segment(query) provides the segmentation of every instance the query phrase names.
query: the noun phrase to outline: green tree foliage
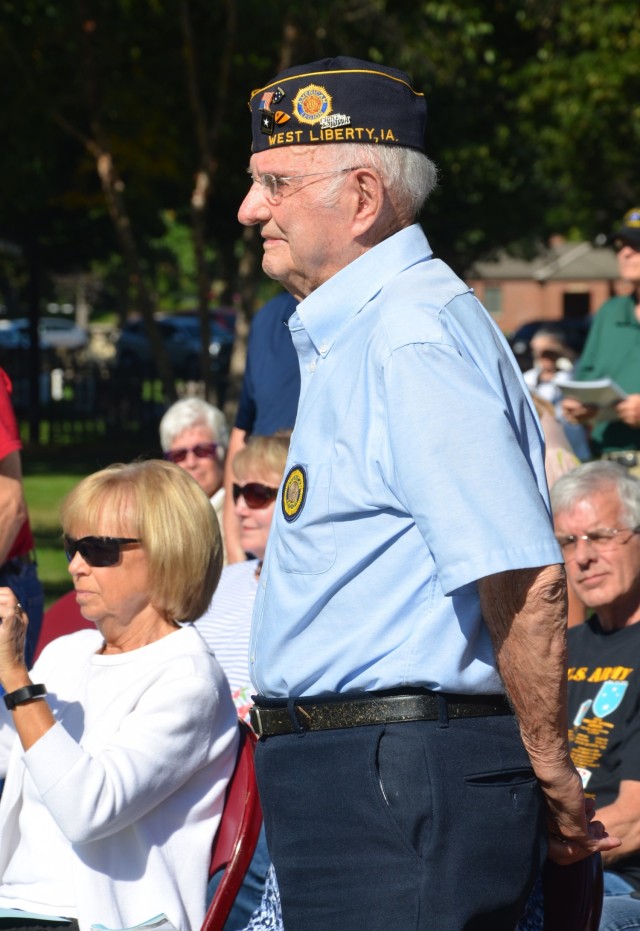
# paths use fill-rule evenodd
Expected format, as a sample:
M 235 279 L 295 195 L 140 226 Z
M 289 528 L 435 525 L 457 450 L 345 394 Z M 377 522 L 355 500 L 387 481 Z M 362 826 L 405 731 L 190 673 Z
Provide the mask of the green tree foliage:
M 245 168 L 249 157 L 248 93 L 286 65 L 344 53 L 404 67 L 426 94 L 429 106 L 428 149 L 440 168 L 441 184 L 424 214 L 424 224 L 436 250 L 463 272 L 475 258 L 506 246 L 528 249 L 554 232 L 582 238 L 606 230 L 640 197 L 638 189 L 640 24 L 635 6 L 626 0 L 441 0 L 344 0 L 337 2 L 202 0 L 0 0 L 0 76 L 11 92 L 3 95 L 0 110 L 5 136 L 3 159 L 6 183 L 0 187 L 0 237 L 39 244 L 47 268 L 65 271 L 103 258 L 121 247 L 88 140 L 109 151 L 116 173 L 113 184 L 127 218 L 151 295 L 156 280 L 168 281 L 163 219 L 168 213 L 187 224 L 197 173 L 206 167 L 211 183 L 204 213 L 207 275 L 238 287 L 238 258 L 251 250 L 242 241 L 235 213 L 246 188 Z M 190 44 L 182 25 L 186 9 L 192 26 Z M 259 262 L 248 271 L 259 280 Z M 228 56 L 228 71 L 221 69 L 223 55 Z

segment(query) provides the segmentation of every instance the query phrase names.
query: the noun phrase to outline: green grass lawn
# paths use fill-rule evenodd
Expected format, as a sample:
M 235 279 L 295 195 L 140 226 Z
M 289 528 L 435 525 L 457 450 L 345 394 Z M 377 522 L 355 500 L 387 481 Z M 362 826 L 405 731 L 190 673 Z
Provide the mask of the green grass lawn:
M 38 563 L 38 574 L 44 588 L 46 607 L 73 587 L 67 568 L 68 564 L 62 546 L 61 532 L 58 513 L 60 504 L 65 495 L 84 477 L 80 474 L 59 472 L 55 474 L 44 473 L 40 474 L 38 469 L 38 474 L 27 475 L 24 479 L 24 488 L 32 529 L 34 533 Z

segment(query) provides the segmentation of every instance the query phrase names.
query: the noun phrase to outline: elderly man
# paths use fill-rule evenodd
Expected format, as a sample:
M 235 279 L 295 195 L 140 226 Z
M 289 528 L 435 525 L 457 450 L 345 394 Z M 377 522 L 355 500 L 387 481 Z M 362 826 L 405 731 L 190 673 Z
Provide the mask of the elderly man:
M 599 816 L 622 841 L 620 848 L 604 853 L 605 873 L 605 892 L 617 898 L 605 900 L 601 929 L 640 928 L 640 901 L 629 896 L 640 887 L 640 624 L 640 482 L 615 463 L 601 461 L 582 465 L 557 481 L 551 492 L 557 538 L 563 550 L 569 580 L 582 601 L 595 613 L 583 624 L 569 631 L 569 732 L 572 757 L 581 774 L 586 792 L 595 796 Z M 625 924 L 618 923 L 624 915 Z
M 560 552 L 551 530 L 539 427 L 516 366 L 495 326 L 462 281 L 432 255 L 416 218 L 435 181 L 435 168 L 424 154 L 425 100 L 402 71 L 342 56 L 287 70 L 252 95 L 253 149 L 250 164 L 251 187 L 238 213 L 242 224 L 259 226 L 264 242 L 263 268 L 300 302 L 288 323 L 300 362 L 302 383 L 297 419 L 256 600 L 250 658 L 257 695 L 258 773 L 269 847 L 281 891 L 284 924 L 288 931 L 348 931 L 513 929 L 546 850 L 543 823 L 546 812 L 552 854 L 565 863 L 616 845 L 597 824 L 588 829 L 582 787 L 567 750 L 565 706 L 565 585 Z M 518 729 L 504 687 L 520 720 Z
M 634 286 L 634 291 L 628 295 L 613 297 L 603 304 L 596 316 L 574 377 L 580 380 L 588 380 L 609 377 L 627 393 L 627 397 L 616 405 L 616 419 L 596 421 L 591 432 L 590 441 L 595 455 L 618 461 L 640 478 L 640 291 L 640 206 L 628 211 L 619 227 L 609 239 L 616 248 L 620 278 Z M 585 405 L 575 398 L 566 398 L 562 404 L 564 416 L 573 423 L 588 423 L 593 421 L 597 409 Z

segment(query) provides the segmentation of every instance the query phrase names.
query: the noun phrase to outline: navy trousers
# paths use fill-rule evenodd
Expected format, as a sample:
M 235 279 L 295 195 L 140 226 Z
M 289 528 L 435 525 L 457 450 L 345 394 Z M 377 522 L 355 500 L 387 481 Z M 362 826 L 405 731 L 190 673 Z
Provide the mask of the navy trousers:
M 269 849 L 280 888 L 285 931 L 500 931 L 514 931 L 546 852 L 542 797 L 512 716 L 499 716 L 448 720 L 443 712 L 441 720 L 358 727 L 262 738 L 257 745 L 256 763 Z

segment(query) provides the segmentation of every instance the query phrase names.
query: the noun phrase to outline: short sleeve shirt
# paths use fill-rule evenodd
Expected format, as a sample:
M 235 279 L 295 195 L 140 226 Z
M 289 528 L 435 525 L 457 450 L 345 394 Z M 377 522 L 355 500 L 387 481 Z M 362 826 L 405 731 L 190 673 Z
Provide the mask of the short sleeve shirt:
M 395 234 L 340 271 L 301 303 L 289 324 L 300 361 L 302 379 L 299 409 L 256 598 L 250 656 L 254 686 L 266 697 L 306 696 L 417 685 L 464 693 L 488 693 L 502 691 L 489 634 L 480 614 L 477 580 L 492 573 L 562 562 L 549 517 L 541 430 L 520 373 L 504 339 L 466 285 L 441 262 L 433 259 L 422 230 L 416 225 Z

